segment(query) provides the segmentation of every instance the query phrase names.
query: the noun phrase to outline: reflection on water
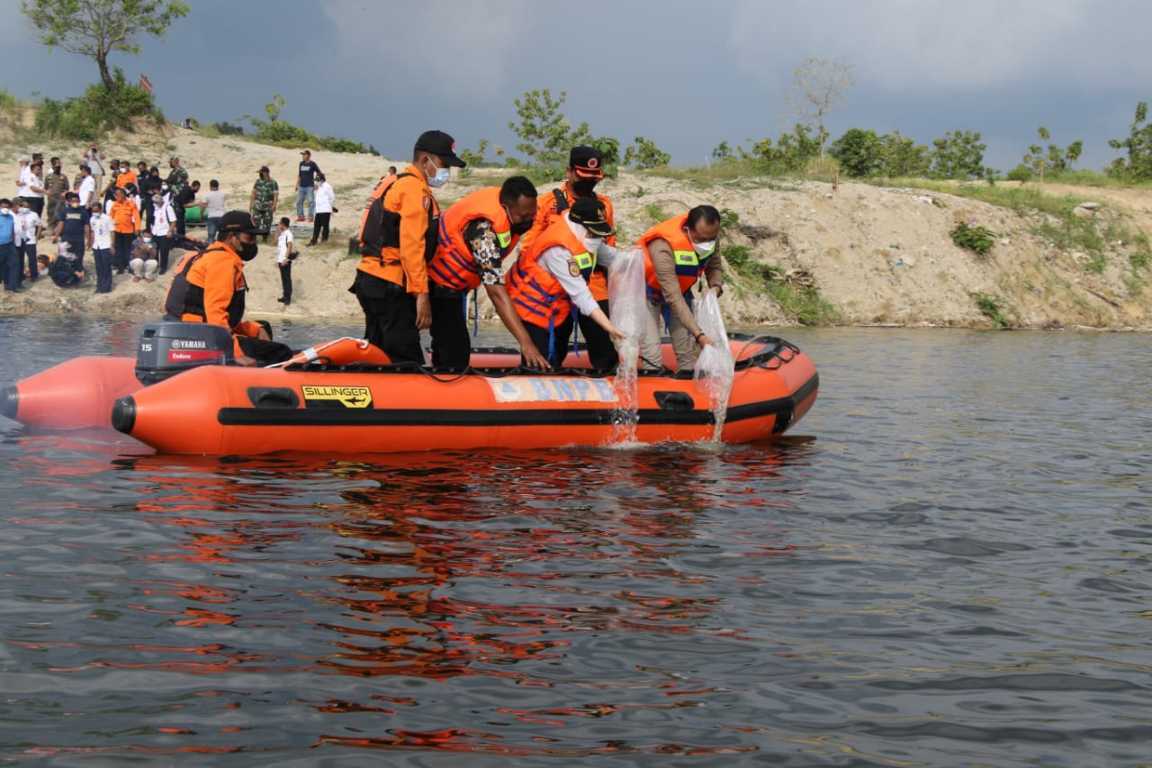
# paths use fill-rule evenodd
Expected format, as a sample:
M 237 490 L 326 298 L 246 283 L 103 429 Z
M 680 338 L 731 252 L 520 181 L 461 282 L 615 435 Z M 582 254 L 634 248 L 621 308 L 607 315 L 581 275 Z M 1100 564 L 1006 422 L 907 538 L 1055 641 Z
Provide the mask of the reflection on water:
M 290 764 L 506 765 L 643 764 L 700 765 L 1133 765 L 1146 761 L 1152 730 L 1152 660 L 1147 643 L 1152 542 L 1149 352 L 1140 337 L 825 331 L 793 335 L 820 364 L 825 393 L 796 435 L 774 446 L 370 456 L 359 462 L 288 456 L 214 459 L 154 456 L 131 441 L 102 434 L 31 435 L 9 424 L 2 440 L 0 570 L 0 756 L 23 760 L 167 763 L 188 752 L 219 765 Z M 96 348 L 121 331 L 87 329 L 78 346 Z

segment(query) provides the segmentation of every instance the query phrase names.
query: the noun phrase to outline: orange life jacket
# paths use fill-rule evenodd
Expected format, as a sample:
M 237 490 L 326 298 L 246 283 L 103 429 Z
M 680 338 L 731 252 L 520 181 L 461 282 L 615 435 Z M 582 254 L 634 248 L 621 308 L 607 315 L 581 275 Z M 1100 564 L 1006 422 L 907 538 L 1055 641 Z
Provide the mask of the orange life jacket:
M 561 247 L 568 251 L 570 266 L 588 281 L 596 266 L 596 254 L 588 252 L 582 240 L 573 235 L 566 219 L 559 217 L 525 249 L 522 249 L 516 263 L 508 272 L 508 291 L 518 316 L 526 323 L 550 330 L 566 321 L 571 314 L 572 302 L 562 284 L 540 263 L 540 257 L 550 248 Z
M 563 188 L 555 188 L 550 195 L 540 195 L 538 202 L 538 211 L 532 228 L 521 240 L 521 250 L 528 248 L 533 240 L 555 222 L 572 203 L 576 199 L 569 185 L 565 184 Z M 589 281 L 590 290 L 597 301 L 607 301 L 608 293 L 606 273 L 602 267 L 595 270 Z M 614 209 L 610 198 L 604 195 L 596 194 L 597 199 L 604 205 L 606 221 L 614 227 Z M 616 236 L 612 235 L 604 240 L 609 245 L 616 246 Z
M 488 187 L 469 194 L 448 208 L 440 218 L 438 247 L 428 267 L 429 277 L 436 283 L 446 288 L 457 291 L 467 291 L 477 288 L 481 282 L 481 276 L 474 256 L 465 240 L 465 233 L 471 223 L 482 219 L 491 222 L 502 256 L 506 256 L 515 246 L 521 238 L 511 232 L 511 223 L 506 210 L 499 200 L 500 187 Z
M 638 242 L 644 254 L 645 276 L 650 296 L 661 300 L 663 296 L 652 261 L 649 249 L 650 244 L 657 239 L 666 240 L 673 250 L 676 272 L 682 294 L 690 290 L 696 283 L 703 272 L 710 256 L 699 257 L 685 230 L 688 216 L 684 214 L 667 220 L 653 227 L 643 234 Z

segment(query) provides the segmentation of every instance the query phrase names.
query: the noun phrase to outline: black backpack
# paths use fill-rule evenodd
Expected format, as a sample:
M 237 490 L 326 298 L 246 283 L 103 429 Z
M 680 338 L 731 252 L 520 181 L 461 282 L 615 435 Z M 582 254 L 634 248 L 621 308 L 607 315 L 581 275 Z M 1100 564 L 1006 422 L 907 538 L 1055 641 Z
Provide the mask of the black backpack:
M 198 251 L 185 263 L 183 269 L 173 276 L 169 291 L 165 301 L 165 320 L 180 321 L 185 311 L 186 298 L 189 285 L 187 281 L 187 275 L 195 263 L 210 249 L 210 247 Z
M 386 247 L 396 247 L 399 243 L 399 215 L 384 208 L 385 197 L 399 179 L 413 174 L 403 173 L 398 175 L 384 192 L 370 203 L 359 238 L 361 254 L 367 256 L 380 256 L 382 249 Z

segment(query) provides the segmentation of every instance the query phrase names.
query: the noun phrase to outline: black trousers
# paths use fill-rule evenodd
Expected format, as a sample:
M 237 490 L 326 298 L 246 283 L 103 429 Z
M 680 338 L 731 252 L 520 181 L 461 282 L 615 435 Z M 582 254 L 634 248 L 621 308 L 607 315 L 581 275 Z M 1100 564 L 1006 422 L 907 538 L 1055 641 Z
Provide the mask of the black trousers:
M 433 288 L 430 300 L 432 316 L 431 334 L 432 344 L 432 363 L 435 367 L 462 369 L 469 365 L 471 353 L 471 341 L 467 325 L 466 310 L 466 293 L 440 290 Z
M 264 366 L 287 361 L 294 355 L 293 351 L 286 345 L 272 341 L 243 336 L 235 336 L 242 351 L 246 356 L 253 358 L 259 365 Z
M 25 198 L 28 207 L 43 219 L 45 200 L 44 196 L 30 196 Z
M 169 236 L 156 236 L 155 238 L 159 270 L 159 274 L 165 274 L 169 266 L 169 260 L 173 242 L 173 238 Z
M 185 208 L 181 205 L 173 204 L 173 208 L 176 215 L 176 219 L 175 226 L 177 235 L 183 238 L 186 234 L 186 213 Z
M 116 232 L 114 235 L 114 255 L 113 264 L 115 269 L 118 273 L 122 273 L 128 268 L 131 250 L 135 235 L 131 233 L 124 233 Z
M 322 242 L 327 242 L 330 232 L 330 223 L 331 213 L 315 213 L 314 226 L 311 243 Z
M 416 298 L 401 286 L 358 271 L 356 281 L 350 290 L 356 294 L 365 316 L 365 339 L 382 350 L 396 363 L 414 363 L 423 365 L 425 361 L 416 324 Z
M 291 272 L 292 268 L 292 262 L 288 261 L 279 265 L 282 290 L 283 303 L 286 305 L 291 302 L 293 289 Z
M 603 370 L 615 369 L 618 363 L 618 354 L 609 334 L 587 315 L 579 314 L 579 328 L 584 337 L 591 364 L 594 369 Z M 609 304 L 607 300 L 597 302 L 606 315 L 609 313 Z
M 551 333 L 547 327 L 542 328 L 531 323 L 525 322 L 525 327 L 532 341 L 539 351 L 548 358 L 550 364 L 555 368 L 561 367 L 568 351 L 568 347 L 573 328 L 573 321 L 570 315 L 564 322 L 554 327 Z M 525 362 L 522 356 L 522 366 Z

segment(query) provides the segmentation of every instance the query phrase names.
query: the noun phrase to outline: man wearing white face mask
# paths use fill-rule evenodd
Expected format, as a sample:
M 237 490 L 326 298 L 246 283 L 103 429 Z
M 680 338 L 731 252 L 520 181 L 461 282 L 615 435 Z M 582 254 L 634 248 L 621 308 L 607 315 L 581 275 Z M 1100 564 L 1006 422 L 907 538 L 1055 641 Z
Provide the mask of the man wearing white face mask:
M 465 163 L 455 154 L 453 138 L 442 131 L 427 131 L 420 136 L 415 144 L 412 163 L 400 174 L 386 184 L 379 185 L 363 221 L 360 238 L 362 255 L 354 282 L 349 291 L 356 294 L 365 315 L 365 338 L 390 356 L 393 361 L 421 364 L 425 362 L 420 343 L 420 331 L 430 328 L 432 320 L 426 263 L 435 253 L 438 243 L 439 206 L 429 190 L 444 186 L 450 176 L 450 167 L 464 167 Z
M 604 239 L 615 233 L 608 221 L 603 203 L 592 196 L 578 199 L 521 252 L 516 263 L 508 273 L 508 294 L 533 343 L 543 352 L 552 366 L 560 367 L 565 357 L 573 326 L 572 311 L 574 307 L 602 328 L 615 343 L 626 337 L 611 321 L 599 306 L 589 286 L 589 281 L 598 264 L 610 267 L 616 253 L 615 249 L 604 244 Z
M 687 213 L 667 220 L 653 227 L 641 236 L 638 243 L 644 254 L 648 304 L 652 321 L 641 343 L 642 364 L 647 368 L 658 367 L 661 359 L 659 329 L 666 313 L 678 370 L 691 370 L 701 349 L 711 343 L 726 343 L 724 339 L 709 339 L 700 329 L 693 316 L 691 290 L 704 275 L 710 288 L 722 292 L 723 275 L 722 260 L 717 253 L 717 243 L 720 231 L 720 214 L 714 206 L 700 204 Z

